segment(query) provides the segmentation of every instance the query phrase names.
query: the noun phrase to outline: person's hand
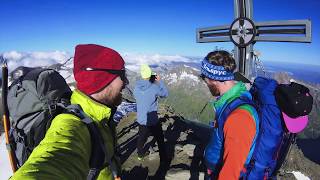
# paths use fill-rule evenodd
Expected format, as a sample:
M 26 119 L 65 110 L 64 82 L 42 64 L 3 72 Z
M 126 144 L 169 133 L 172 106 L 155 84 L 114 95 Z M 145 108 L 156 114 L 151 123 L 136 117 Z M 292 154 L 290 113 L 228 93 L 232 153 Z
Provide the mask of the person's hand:
M 157 74 L 155 79 L 158 83 L 160 80 L 160 76 L 158 75 Z

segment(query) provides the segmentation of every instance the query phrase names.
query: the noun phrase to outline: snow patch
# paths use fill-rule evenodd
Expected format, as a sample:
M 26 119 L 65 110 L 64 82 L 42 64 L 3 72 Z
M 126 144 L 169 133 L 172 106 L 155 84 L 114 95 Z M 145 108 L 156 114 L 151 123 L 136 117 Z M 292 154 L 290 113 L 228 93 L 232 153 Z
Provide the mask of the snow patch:
M 176 73 L 171 73 L 173 74 L 168 74 L 170 75 L 166 78 L 168 82 L 168 85 L 172 84 L 177 83 L 177 78 L 178 80 L 177 75 Z
M 75 82 L 75 81 L 74 77 L 73 72 L 69 72 L 68 70 L 61 70 L 59 71 L 60 75 L 62 75 L 68 84 L 71 83 Z
M 10 179 L 8 178 L 13 175 L 9 160 L 7 149 L 6 150 L 5 137 L 3 133 L 0 137 L 0 169 L 0 179 Z
M 291 173 L 294 175 L 297 180 L 310 180 L 310 178 L 306 176 L 302 173 L 298 171 L 292 171 Z
M 199 72 L 200 70 L 191 66 L 185 65 L 184 63 L 184 67 L 189 68 L 195 71 Z
M 192 74 L 186 73 L 188 72 L 183 71 L 181 75 L 180 76 L 181 81 L 183 79 L 188 79 L 192 80 L 196 82 L 199 82 L 199 78 L 196 76 Z

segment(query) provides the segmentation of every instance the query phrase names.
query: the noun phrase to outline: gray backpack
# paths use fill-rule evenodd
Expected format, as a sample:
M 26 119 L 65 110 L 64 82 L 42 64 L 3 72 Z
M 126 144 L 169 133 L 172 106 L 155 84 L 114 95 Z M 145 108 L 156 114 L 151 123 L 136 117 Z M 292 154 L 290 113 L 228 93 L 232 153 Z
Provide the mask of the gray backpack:
M 10 145 L 15 153 L 15 157 L 16 165 L 18 168 L 22 166 L 28 158 L 33 150 L 40 142 L 44 137 L 46 132 L 55 116 L 62 113 L 68 113 L 73 114 L 80 118 L 88 127 L 91 137 L 92 152 L 90 160 L 90 171 L 88 174 L 88 179 L 95 179 L 101 170 L 105 165 L 106 152 L 103 140 L 99 130 L 93 122 L 91 118 L 87 117 L 79 105 L 70 105 L 70 101 L 71 91 L 65 80 L 57 71 L 50 69 L 37 68 L 19 67 L 10 74 L 13 81 L 8 90 L 7 102 L 9 111 L 11 128 L 10 131 Z

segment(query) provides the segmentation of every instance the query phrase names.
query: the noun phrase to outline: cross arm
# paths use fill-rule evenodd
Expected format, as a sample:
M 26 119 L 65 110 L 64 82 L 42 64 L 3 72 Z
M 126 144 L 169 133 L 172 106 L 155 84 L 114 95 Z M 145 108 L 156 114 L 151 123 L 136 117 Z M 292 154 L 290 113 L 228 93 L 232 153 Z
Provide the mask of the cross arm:
M 198 28 L 196 31 L 196 38 L 198 43 L 215 42 L 226 42 L 230 41 L 229 33 L 230 25 L 225 25 L 221 26 L 218 26 L 202 28 Z
M 255 23 L 257 34 L 255 38 L 255 41 L 260 41 L 287 42 L 303 42 L 310 43 L 311 41 L 311 21 L 309 20 L 287 20 L 283 21 L 277 21 L 259 22 Z

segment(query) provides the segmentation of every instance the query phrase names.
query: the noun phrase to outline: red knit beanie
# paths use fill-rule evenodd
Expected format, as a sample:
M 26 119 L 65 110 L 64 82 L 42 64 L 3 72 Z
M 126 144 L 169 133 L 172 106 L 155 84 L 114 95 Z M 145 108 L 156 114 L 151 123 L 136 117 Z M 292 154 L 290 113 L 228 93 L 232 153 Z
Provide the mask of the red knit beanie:
M 74 76 L 77 83 L 77 88 L 81 91 L 88 95 L 98 92 L 111 83 L 118 75 L 117 75 L 102 71 L 85 71 L 84 69 L 89 67 L 92 68 L 111 69 L 116 70 L 120 70 L 124 68 L 124 61 L 118 52 L 117 52 L 112 49 L 98 45 L 92 44 L 86 44 L 82 45 L 77 45 L 75 49 L 74 64 Z

